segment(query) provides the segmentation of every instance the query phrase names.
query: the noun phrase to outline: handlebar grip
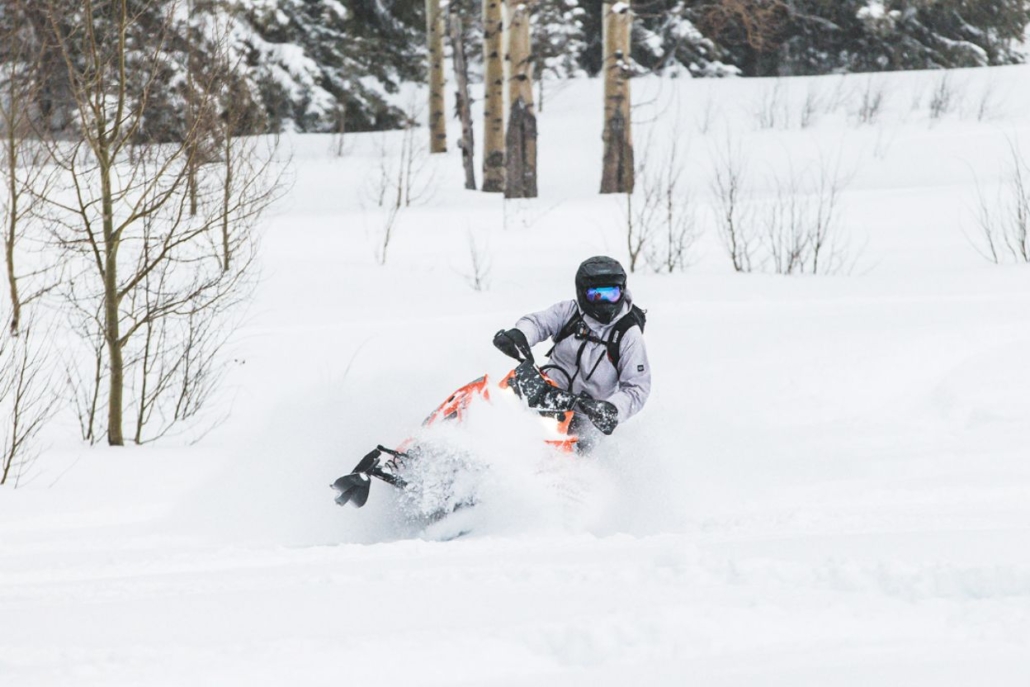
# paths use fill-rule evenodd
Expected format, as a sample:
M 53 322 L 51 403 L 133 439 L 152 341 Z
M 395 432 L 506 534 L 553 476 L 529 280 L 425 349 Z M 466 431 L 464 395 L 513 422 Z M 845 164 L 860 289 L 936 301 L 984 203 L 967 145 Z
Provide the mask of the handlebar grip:
M 607 401 L 590 399 L 581 397 L 576 404 L 577 409 L 584 413 L 594 426 L 605 435 L 609 435 L 613 433 L 618 424 L 618 409 L 611 403 Z

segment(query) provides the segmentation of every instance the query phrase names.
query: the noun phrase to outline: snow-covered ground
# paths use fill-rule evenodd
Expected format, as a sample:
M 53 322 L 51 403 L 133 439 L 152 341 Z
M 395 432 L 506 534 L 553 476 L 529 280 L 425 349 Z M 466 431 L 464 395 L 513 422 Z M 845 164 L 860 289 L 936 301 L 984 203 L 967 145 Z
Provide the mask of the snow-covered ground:
M 1030 67 L 954 72 L 949 83 L 959 104 L 935 122 L 927 106 L 941 76 L 934 73 L 768 80 L 634 82 L 637 155 L 656 155 L 679 136 L 704 233 L 689 271 L 674 275 L 632 274 L 631 289 L 650 314 L 646 334 L 655 379 L 652 400 L 588 462 L 539 465 L 524 444 L 484 416 L 475 432 L 495 450 L 488 500 L 472 514 L 472 534 L 450 542 L 419 535 L 391 516 L 388 488 L 377 484 L 366 509 L 338 509 L 327 486 L 377 443 L 395 444 L 453 389 L 485 372 L 502 375 L 509 366 L 489 340 L 521 314 L 572 296 L 572 276 L 580 260 L 600 252 L 626 259 L 621 198 L 599 196 L 601 83 L 581 80 L 549 89 L 540 122 L 540 199 L 515 202 L 462 190 L 458 153 L 432 159 L 432 197 L 402 212 L 383 267 L 375 259 L 383 216 L 372 199 L 384 145 L 396 151 L 401 134 L 349 136 L 344 158 L 332 157 L 329 137 L 293 137 L 294 187 L 266 227 L 262 283 L 233 353 L 236 360 L 222 404 L 229 418 L 198 445 L 80 449 L 67 416 L 54 427 L 32 483 L 0 494 L 0 685 L 622 685 L 1027 685 L 1030 676 L 1030 267 L 987 263 L 972 246 L 977 182 L 990 191 L 1002 177 L 1012 141 L 1030 154 Z M 728 137 L 742 146 L 758 184 L 789 167 L 837 158 L 854 175 L 843 198 L 843 226 L 855 265 L 850 274 L 810 277 L 735 274 L 717 239 L 708 197 L 712 164 Z M 887 102 L 876 123 L 854 122 L 861 95 L 882 85 Z M 469 288 L 470 242 L 489 260 L 488 290 Z M 820 103 L 813 126 L 799 128 L 801 110 L 810 93 Z M 761 129 L 757 114 L 771 104 L 781 125 Z

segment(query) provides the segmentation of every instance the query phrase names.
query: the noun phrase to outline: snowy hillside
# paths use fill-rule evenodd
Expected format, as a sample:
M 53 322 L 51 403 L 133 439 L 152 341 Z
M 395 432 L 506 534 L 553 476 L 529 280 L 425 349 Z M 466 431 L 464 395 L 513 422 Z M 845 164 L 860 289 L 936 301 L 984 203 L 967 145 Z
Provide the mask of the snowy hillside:
M 403 133 L 351 135 L 337 158 L 331 136 L 292 137 L 294 186 L 264 230 L 261 287 L 232 351 L 236 360 L 222 404 L 227 419 L 196 445 L 160 444 L 139 449 L 80 448 L 71 415 L 55 421 L 31 483 L 0 495 L 0 685 L 626 685 L 1030 685 L 1030 365 L 1030 264 L 993 264 L 978 253 L 977 188 L 990 200 L 1005 181 L 1013 147 L 1030 160 L 1030 67 L 1007 67 L 950 73 L 947 106 L 930 116 L 942 88 L 940 72 L 782 80 L 635 80 L 636 155 L 658 160 L 677 140 L 701 232 L 686 272 L 653 275 L 644 265 L 629 278 L 636 301 L 648 310 L 647 343 L 655 381 L 651 401 L 588 461 L 539 464 L 520 438 L 484 415 L 471 432 L 492 453 L 488 497 L 470 516 L 471 534 L 452 541 L 414 531 L 391 515 L 393 494 L 378 483 L 365 509 L 337 508 L 328 485 L 378 443 L 395 446 L 452 390 L 482 374 L 503 375 L 511 365 L 489 344 L 494 332 L 527 313 L 571 296 L 575 266 L 596 253 L 627 261 L 624 198 L 599 196 L 601 82 L 581 79 L 551 88 L 540 120 L 540 199 L 520 202 L 464 191 L 457 150 L 418 166 L 415 200 L 399 213 L 382 266 L 384 212 L 376 203 L 379 174 L 396 166 Z M 757 208 L 776 194 L 775 178 L 830 163 L 843 171 L 837 246 L 848 268 L 834 275 L 737 274 L 719 240 L 712 171 L 729 149 L 747 163 Z M 472 250 L 487 264 L 484 290 L 473 290 Z M 878 92 L 879 111 L 862 112 Z

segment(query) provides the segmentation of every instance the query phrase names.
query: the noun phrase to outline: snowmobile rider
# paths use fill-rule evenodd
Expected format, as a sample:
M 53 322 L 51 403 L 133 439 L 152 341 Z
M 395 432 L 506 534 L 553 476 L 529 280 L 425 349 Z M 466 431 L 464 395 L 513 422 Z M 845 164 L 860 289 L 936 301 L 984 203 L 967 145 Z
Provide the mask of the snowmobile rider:
M 540 369 L 563 388 L 581 397 L 576 407 L 584 412 L 576 413 L 570 431 L 580 436 L 581 450 L 589 450 L 598 438 L 594 425 L 604 434 L 611 434 L 615 427 L 640 411 L 649 396 L 651 385 L 650 369 L 643 337 L 644 311 L 633 305 L 625 271 L 618 261 L 605 255 L 587 259 L 579 266 L 575 278 L 576 299 L 559 302 L 545 310 L 527 315 L 518 320 L 514 328 L 498 331 L 493 340 L 494 345 L 505 354 L 517 359 L 532 359 L 531 347 L 550 337 L 554 344 L 548 353 L 549 363 Z

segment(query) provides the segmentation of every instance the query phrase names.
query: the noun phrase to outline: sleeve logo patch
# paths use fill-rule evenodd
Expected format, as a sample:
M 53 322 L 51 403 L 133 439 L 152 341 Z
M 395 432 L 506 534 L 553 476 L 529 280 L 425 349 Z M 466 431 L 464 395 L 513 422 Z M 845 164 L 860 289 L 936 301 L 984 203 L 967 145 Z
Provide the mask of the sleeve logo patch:
M 639 372 L 643 372 L 644 370 L 645 369 L 643 364 L 639 364 L 637 367 L 637 371 Z

